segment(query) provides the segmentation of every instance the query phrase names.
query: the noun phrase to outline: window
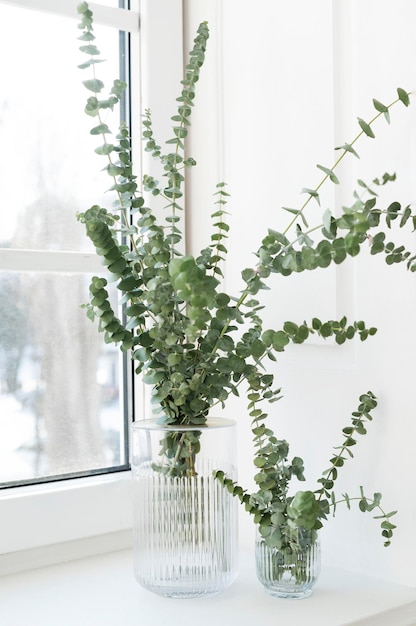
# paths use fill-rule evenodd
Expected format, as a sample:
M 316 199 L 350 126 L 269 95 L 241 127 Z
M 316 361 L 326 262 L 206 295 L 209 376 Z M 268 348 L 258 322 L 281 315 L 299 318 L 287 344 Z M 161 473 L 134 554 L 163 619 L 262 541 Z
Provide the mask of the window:
M 101 474 L 128 468 L 126 416 L 131 417 L 131 395 L 122 379 L 127 370 L 119 351 L 106 345 L 79 305 L 87 301 L 89 277 L 103 270 L 74 214 L 97 202 L 104 204 L 112 201 L 104 191 L 111 183 L 100 170 L 104 165 L 94 150 L 94 138 L 89 136 L 90 121 L 83 110 L 88 95 L 80 82 L 88 78 L 76 66 L 84 60 L 77 48 L 77 1 L 31 0 L 0 1 L 0 46 L 2 54 L 0 101 L 0 122 L 2 183 L 0 193 L 0 482 L 5 488 L 0 491 L 0 516 L 2 520 L 2 539 L 0 543 L 0 573 L 27 566 L 29 557 L 20 558 L 10 566 L 10 557 L 25 550 L 95 535 L 123 532 L 130 524 L 128 503 L 128 472 Z M 108 86 L 119 73 L 119 58 L 125 59 L 130 30 L 134 50 L 138 49 L 138 12 L 118 9 L 118 0 L 109 0 L 94 5 L 95 29 L 106 64 L 102 64 L 102 77 Z M 49 483 L 50 478 L 70 478 L 75 474 L 81 478 Z M 121 111 L 115 111 L 111 123 L 116 129 Z
M 108 205 L 113 200 L 105 190 L 111 183 L 100 170 L 106 164 L 94 152 L 98 139 L 90 135 L 91 120 L 83 112 L 87 94 L 80 81 L 87 79 L 76 65 L 85 60 L 78 51 L 76 23 L 65 16 L 33 11 L 0 3 L 0 55 L 6 60 L 15 44 L 15 32 L 11 25 L 18 24 L 21 53 L 13 56 L 13 63 L 2 63 L 0 83 L 7 88 L 0 96 L 0 142 L 4 149 L 0 156 L 3 184 L 0 189 L 0 247 L 3 253 L 0 276 L 0 485 L 13 485 L 128 468 L 128 452 L 126 432 L 127 400 L 123 358 L 116 347 L 106 345 L 80 305 L 88 300 L 88 285 L 93 272 L 103 272 L 75 215 L 93 204 Z M 100 75 L 108 86 L 119 73 L 119 61 L 126 37 L 115 28 L 97 25 L 95 30 L 103 56 L 108 61 L 100 66 Z M 108 113 L 107 124 L 117 129 L 120 110 Z
M 131 541 L 131 512 L 130 479 L 128 470 L 0 489 L 0 574 L 45 564 L 90 553 L 122 547 Z M 151 106 L 157 119 L 168 120 L 177 94 L 178 83 L 182 76 L 182 0 L 154 0 L 142 3 L 139 28 L 139 0 L 130 0 L 130 10 L 117 8 L 117 0 L 106 0 L 105 4 L 91 2 L 96 28 L 112 31 L 113 50 L 118 44 L 118 29 L 129 34 L 131 55 L 130 86 L 131 90 L 133 147 L 137 174 L 140 175 L 140 133 L 139 122 L 142 109 Z M 65 232 L 66 241 L 72 242 L 58 250 L 44 243 L 35 248 L 23 243 L 15 249 L 0 247 L 0 271 L 22 281 L 55 279 L 55 283 L 67 275 L 81 275 L 86 282 L 91 273 L 98 273 L 102 268 L 96 256 L 88 250 L 85 236 L 75 246 L 70 232 Z M 1 0 L 0 9 L 13 8 L 16 12 L 12 27 L 17 34 L 13 50 L 19 45 L 19 56 L 30 56 L 32 52 L 20 32 L 26 14 L 34 25 L 35 15 L 44 23 L 51 18 L 67 24 L 64 28 L 72 29 L 69 46 L 76 54 L 68 63 L 68 72 L 72 72 L 71 84 L 79 85 L 86 78 L 77 68 L 76 9 L 78 0 Z M 69 181 L 70 191 L 79 193 L 77 180 L 87 177 L 77 155 L 76 174 L 70 174 L 67 168 L 58 170 L 55 152 L 50 152 L 66 122 L 61 120 L 56 132 L 48 132 L 51 145 L 43 144 L 44 154 L 52 157 L 45 163 L 56 180 Z M 15 214 L 15 198 L 33 189 L 33 181 L 39 180 L 39 169 L 37 165 L 25 177 L 17 159 L 12 170 L 14 184 L 9 184 L 7 190 L 11 204 L 8 209 Z M 99 179 L 98 194 L 108 187 L 105 176 L 99 172 L 103 162 L 98 160 L 89 164 L 88 192 L 94 203 L 98 193 L 92 187 Z M 90 120 L 82 112 L 87 94 L 81 90 L 80 121 L 85 126 L 80 134 L 84 147 L 83 153 L 87 159 L 94 159 L 94 146 L 86 147 Z M 34 93 L 29 95 L 29 89 L 24 89 L 26 108 L 25 117 L 30 116 L 38 101 L 45 100 L 45 94 L 36 86 Z M 142 415 L 145 399 L 139 384 L 135 399 L 137 415 Z M 56 78 L 45 67 L 34 68 L 38 80 L 45 74 L 53 84 Z M 26 161 L 28 149 L 25 144 L 18 144 L 19 154 Z M 0 239 L 11 239 L 13 228 L 6 232 L 1 225 Z M 162 41 L 169 51 L 161 64 L 160 47 Z M 98 333 L 86 319 L 88 329 L 96 342 Z M 86 194 L 81 200 L 81 209 L 88 208 L 90 201 Z M 6 55 L 9 65 L 14 67 L 13 52 L 9 50 Z M 58 107 L 62 93 L 55 87 L 54 98 Z M 0 459 L 4 452 L 3 430 L 0 434 Z M 104 367 L 97 382 L 105 381 L 108 370 Z M 57 54 L 50 43 L 49 54 L 53 58 Z M 161 70 L 170 81 L 160 81 Z M 100 35 L 99 48 L 104 51 L 104 41 Z M 3 220 L 4 207 L 0 204 L 0 219 Z M 1 160 L 7 151 L 2 143 Z M 0 85 L 1 101 L 5 92 Z M 73 220 L 72 224 L 75 229 L 80 226 Z M 85 300 L 85 291 L 81 294 L 81 302 Z M 108 74 L 113 80 L 114 74 L 109 69 Z M 36 130 L 29 125 L 31 135 Z M 72 144 L 77 147 L 78 139 Z

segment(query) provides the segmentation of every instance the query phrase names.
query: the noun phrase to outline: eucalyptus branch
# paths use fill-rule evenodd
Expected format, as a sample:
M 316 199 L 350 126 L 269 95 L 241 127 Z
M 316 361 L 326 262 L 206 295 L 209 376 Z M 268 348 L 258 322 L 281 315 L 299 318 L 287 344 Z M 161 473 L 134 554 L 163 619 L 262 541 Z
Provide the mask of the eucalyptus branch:
M 380 504 L 382 495 L 376 492 L 373 498 L 366 497 L 361 486 L 359 498 L 352 498 L 344 493 L 338 501 L 333 490 L 334 483 L 338 477 L 338 469 L 344 465 L 346 459 L 353 456 L 350 448 L 356 444 L 355 435 L 366 435 L 365 422 L 373 420 L 371 412 L 377 405 L 375 395 L 370 391 L 360 396 L 360 403 L 356 411 L 352 413 L 352 424 L 343 429 L 344 440 L 330 460 L 330 467 L 318 481 L 322 486 L 316 491 L 296 491 L 293 497 L 289 495 L 290 481 L 294 477 L 301 481 L 305 480 L 303 459 L 295 456 L 289 464 L 288 460 L 289 446 L 287 442 L 276 437 L 272 429 L 266 427 L 265 421 L 268 416 L 256 405 L 265 398 L 256 386 L 248 390 L 248 395 L 255 453 L 253 462 L 257 472 L 254 477 L 259 491 L 250 494 L 242 486 L 228 478 L 221 470 L 214 472 L 214 477 L 229 490 L 232 495 L 237 497 L 254 519 L 266 544 L 271 547 L 284 548 L 287 542 L 289 529 L 303 528 L 310 530 L 317 530 L 322 527 L 322 520 L 326 520 L 331 508 L 335 516 L 336 506 L 344 501 L 350 509 L 350 501 L 359 500 L 359 509 L 364 512 L 371 512 L 376 509 L 381 513 L 374 518 L 381 520 L 382 535 L 385 539 L 385 547 L 389 546 L 395 525 L 389 520 L 396 512 L 386 513 Z
M 334 484 L 338 477 L 339 468 L 343 467 L 347 458 L 353 458 L 352 448 L 357 442 L 354 436 L 367 434 L 366 423 L 373 420 L 371 412 L 378 405 L 373 392 L 368 392 L 360 396 L 360 403 L 356 411 L 352 413 L 351 424 L 343 428 L 344 442 L 334 449 L 338 451 L 330 458 L 330 468 L 323 471 L 322 476 L 317 482 L 321 484 L 321 488 L 315 491 L 318 501 L 321 505 L 322 517 L 326 519 L 326 514 L 332 506 L 334 516 L 338 503 L 345 502 L 350 510 L 350 501 L 359 500 L 359 509 L 363 512 L 370 512 L 377 508 L 381 513 L 373 519 L 381 519 L 382 536 L 386 539 L 384 545 L 389 547 L 395 526 L 389 520 L 397 511 L 386 513 L 380 505 L 382 493 L 375 493 L 373 498 L 366 497 L 362 487 L 360 487 L 360 497 L 351 497 L 347 494 L 342 494 L 342 499 L 338 501 L 333 490 Z
M 210 246 L 214 253 L 210 258 L 210 264 L 214 273 L 222 277 L 222 272 L 219 266 L 219 263 L 225 260 L 225 256 L 227 253 L 227 249 L 224 244 L 229 228 L 228 224 L 225 222 L 224 217 L 227 214 L 224 208 L 227 202 L 226 198 L 230 195 L 224 190 L 225 183 L 218 183 L 217 186 L 218 191 L 215 193 L 220 197 L 216 202 L 220 207 L 210 216 L 216 220 L 213 225 L 217 230 L 211 237 L 212 242 Z
M 327 168 L 321 165 L 317 165 L 318 168 L 325 172 L 325 175 L 314 189 L 309 189 L 305 188 L 301 191 L 308 194 L 308 197 L 299 210 L 289 209 L 284 209 L 295 214 L 283 232 L 284 236 L 288 232 L 295 222 L 301 217 L 307 227 L 307 222 L 304 216 L 304 211 L 313 198 L 319 202 L 319 191 L 329 178 L 335 185 L 340 183 L 334 172 L 339 165 L 348 153 L 350 153 L 359 158 L 359 156 L 354 147 L 361 137 L 364 135 L 370 138 L 376 138 L 372 127 L 383 114 L 389 124 L 389 113 L 391 108 L 395 106 L 398 102 L 402 102 L 406 107 L 409 106 L 411 92 L 408 92 L 401 88 L 397 88 L 398 97 L 386 106 L 377 100 L 373 100 L 373 104 L 377 112 L 369 122 L 365 122 L 362 118 L 358 118 L 358 122 L 361 130 L 350 143 L 346 143 L 342 146 L 335 148 L 335 150 L 342 150 L 341 154 L 335 161 L 331 168 Z
M 375 492 L 372 498 L 365 495 L 362 485 L 360 488 L 360 496 L 352 497 L 347 494 L 342 494 L 342 498 L 338 500 L 335 499 L 335 494 L 332 494 L 330 506 L 332 505 L 334 517 L 335 515 L 336 505 L 345 503 L 348 509 L 352 508 L 349 504 L 353 501 L 358 501 L 360 511 L 365 512 L 371 512 L 377 509 L 380 513 L 374 516 L 372 518 L 381 520 L 380 524 L 383 538 L 385 539 L 384 546 L 386 547 L 390 546 L 393 532 L 396 527 L 390 520 L 393 516 L 397 515 L 397 511 L 386 512 L 380 504 L 382 496 L 382 493 Z
M 206 47 L 209 34 L 207 22 L 202 22 L 198 28 L 193 47 L 189 57 L 189 61 L 185 68 L 185 76 L 181 83 L 183 88 L 181 94 L 176 100 L 179 104 L 177 114 L 171 118 L 174 123 L 173 130 L 174 136 L 165 143 L 174 145 L 174 153 L 159 156 L 161 162 L 164 166 L 165 174 L 168 180 L 168 185 L 164 190 L 164 194 L 170 201 L 169 207 L 171 208 L 172 216 L 176 218 L 176 210 L 181 208 L 176 201 L 183 195 L 182 188 L 184 177 L 179 170 L 179 165 L 183 163 L 187 166 L 192 166 L 196 162 L 192 159 L 184 160 L 185 146 L 184 141 L 188 134 L 188 128 L 195 96 L 195 87 L 200 75 L 200 69 L 204 63 Z M 181 239 L 181 233 L 176 227 L 174 219 L 171 226 L 171 251 L 172 257 L 176 256 L 174 245 Z
M 351 424 L 343 428 L 344 442 L 334 449 L 339 451 L 330 458 L 330 468 L 322 472 L 322 477 L 317 481 L 323 486 L 315 492 L 318 496 L 318 500 L 325 496 L 330 497 L 330 491 L 333 487 L 338 475 L 339 468 L 343 466 L 348 457 L 352 459 L 353 455 L 351 449 L 357 442 L 354 436 L 359 435 L 365 435 L 367 432 L 365 425 L 366 421 L 372 421 L 371 411 L 377 406 L 376 396 L 370 390 L 366 394 L 362 394 L 359 399 L 360 403 L 356 411 L 352 413 L 352 417 Z
M 83 31 L 79 39 L 85 44 L 80 47 L 81 52 L 88 56 L 88 60 L 79 66 L 81 69 L 92 68 L 93 78 L 82 82 L 86 89 L 94 94 L 88 98 L 84 112 L 97 119 L 98 123 L 90 131 L 92 135 L 102 136 L 103 144 L 94 150 L 97 154 L 106 156 L 108 161 L 106 169 L 115 184 L 110 188 L 116 192 L 122 219 L 120 231 L 127 238 L 136 255 L 134 264 L 127 258 L 112 229 L 117 221 L 104 210 L 94 206 L 84 213 L 78 215 L 78 219 L 86 224 L 86 229 L 97 250 L 102 254 L 104 263 L 115 277 L 120 280 L 125 292 L 124 300 L 130 299 L 131 303 L 125 310 L 126 315 L 132 317 L 125 330 L 129 332 L 134 328 L 145 329 L 146 323 L 143 313 L 147 312 L 150 318 L 152 314 L 143 303 L 143 291 L 136 288 L 141 283 L 140 274 L 143 270 L 143 265 L 137 257 L 137 247 L 133 235 L 137 232 L 137 228 L 129 224 L 129 214 L 143 207 L 143 198 L 136 195 L 137 187 L 132 171 L 130 141 L 129 132 L 123 123 L 117 136 L 118 145 L 111 144 L 106 140 L 110 130 L 102 118 L 101 111 L 111 109 L 119 102 L 126 87 L 125 83 L 119 80 L 114 81 L 109 97 L 105 100 L 99 100 L 98 95 L 105 86 L 95 73 L 95 65 L 100 62 L 99 51 L 94 42 L 92 13 L 85 2 L 77 6 L 81 17 L 79 28 Z M 102 319 L 106 317 L 110 319 L 105 328 L 106 338 L 117 343 L 122 334 L 117 327 L 119 322 L 107 299 L 99 299 L 94 293 L 94 286 L 92 282 L 90 289 L 93 304 L 91 310 Z M 118 152 L 119 162 L 115 164 L 111 156 L 112 152 Z M 122 342 L 122 346 L 132 343 L 124 338 Z M 127 286 L 132 284 L 133 290 Z M 102 321 L 99 328 L 103 328 Z M 140 266 L 139 272 L 136 265 Z
M 107 141 L 107 135 L 111 132 L 101 115 L 102 110 L 113 110 L 115 105 L 118 104 L 127 86 L 123 81 L 115 80 L 108 99 L 100 101 L 97 97 L 104 87 L 104 83 L 96 76 L 95 65 L 103 61 L 99 57 L 100 52 L 94 43 L 96 38 L 93 32 L 93 15 L 85 1 L 76 8 L 81 17 L 81 21 L 79 25 L 83 32 L 79 39 L 87 44 L 80 47 L 80 51 L 88 56 L 88 60 L 77 67 L 81 69 L 91 68 L 93 78 L 83 81 L 83 86 L 95 95 L 89 97 L 84 111 L 89 115 L 97 118 L 98 124 L 91 129 L 90 133 L 102 137 L 103 144 L 95 149 L 96 153 L 107 157 L 108 163 L 106 170 L 114 182 L 113 188 L 116 192 L 119 205 L 125 226 L 129 228 L 129 220 L 117 179 L 117 175 L 125 175 L 127 168 L 131 169 L 130 156 L 127 163 L 115 164 L 111 156 L 112 152 L 116 151 L 117 147 Z M 130 194 L 134 196 L 137 186 L 131 176 L 128 185 Z M 120 139 L 125 140 L 125 134 L 122 127 Z M 123 149 L 122 141 L 118 152 L 127 154 Z M 126 149 L 130 150 L 130 141 Z
M 115 341 L 121 344 L 122 350 L 130 350 L 134 344 L 134 339 L 132 334 L 129 330 L 125 328 L 115 314 L 110 304 L 108 291 L 105 289 L 107 282 L 105 279 L 94 276 L 91 281 L 90 287 L 90 291 L 92 298 L 90 304 L 84 306 L 87 310 L 87 315 L 92 321 L 97 315 L 99 319 L 99 331 L 104 332 L 107 341 Z
M 308 227 L 304 232 L 297 223 L 297 236 L 282 249 L 282 254 L 289 253 L 294 250 L 296 244 L 303 245 L 307 247 L 313 247 L 314 242 L 309 236 L 316 231 L 320 231 L 329 239 L 334 239 L 336 235 L 336 229 L 341 227 L 339 225 L 343 224 L 342 216 L 338 226 L 336 221 L 333 217 L 331 212 L 328 208 L 323 215 L 323 221 L 319 224 L 312 227 Z M 365 211 L 371 208 L 373 216 L 377 214 L 381 215 L 385 213 L 390 216 L 393 210 L 389 208 L 385 211 L 377 209 L 372 209 L 375 203 L 374 196 L 378 196 L 363 180 L 358 180 L 358 185 L 364 188 L 364 192 L 366 192 L 373 198 L 368 202 L 364 202 L 357 192 L 354 192 L 354 196 L 359 204 L 355 204 L 349 209 L 344 207 L 343 211 L 347 214 L 353 211 L 357 212 L 360 210 Z M 397 176 L 385 173 L 381 180 L 375 179 L 372 181 L 377 185 L 384 185 L 388 182 L 394 181 Z M 410 207 L 406 207 L 406 212 L 403 213 L 404 219 L 401 223 L 401 228 L 411 215 Z M 392 209 L 399 203 L 393 202 Z M 374 222 L 368 227 L 375 226 Z M 415 221 L 412 227 L 416 227 Z M 391 227 L 389 221 L 387 226 Z M 397 216 L 402 213 L 398 212 Z
M 290 342 L 297 344 L 303 343 L 308 339 L 311 334 L 316 334 L 324 339 L 334 336 L 336 343 L 340 345 L 353 338 L 358 334 L 359 338 L 363 341 L 370 336 L 374 336 L 378 330 L 374 327 L 367 328 L 364 321 L 355 321 L 349 325 L 346 315 L 339 320 L 330 320 L 323 322 L 318 318 L 314 317 L 309 325 L 306 321 L 299 325 L 291 321 L 286 321 L 282 329 L 278 330 L 267 329 L 262 335 L 262 342 L 267 349 L 271 349 L 276 352 L 282 352 Z

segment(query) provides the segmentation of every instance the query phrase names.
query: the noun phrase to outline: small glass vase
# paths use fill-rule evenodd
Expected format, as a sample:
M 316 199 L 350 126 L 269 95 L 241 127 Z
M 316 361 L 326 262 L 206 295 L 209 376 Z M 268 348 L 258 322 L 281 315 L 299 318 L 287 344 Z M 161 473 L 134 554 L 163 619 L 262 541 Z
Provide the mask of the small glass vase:
M 285 528 L 283 532 L 287 538 L 286 545 L 280 549 L 268 546 L 257 530 L 255 549 L 256 569 L 257 577 L 269 594 L 275 597 L 293 599 L 301 599 L 310 596 L 314 585 L 319 576 L 321 561 L 320 539 L 317 530 L 295 529 Z
M 134 576 L 141 586 L 160 595 L 181 598 L 215 595 L 230 585 L 237 576 L 238 525 L 237 502 L 223 485 L 213 477 L 213 470 L 223 470 L 230 479 L 236 480 L 235 452 L 235 421 L 212 417 L 202 426 L 162 426 L 154 419 L 142 420 L 133 424 L 133 447 L 132 468 L 134 487 Z

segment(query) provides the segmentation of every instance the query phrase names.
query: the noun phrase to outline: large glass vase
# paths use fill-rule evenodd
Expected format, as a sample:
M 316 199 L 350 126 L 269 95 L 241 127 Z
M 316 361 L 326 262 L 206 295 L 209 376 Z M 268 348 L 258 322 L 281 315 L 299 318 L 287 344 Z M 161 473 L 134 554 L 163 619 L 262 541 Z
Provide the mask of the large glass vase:
M 162 426 L 154 419 L 138 421 L 133 426 L 133 450 L 132 465 L 134 485 L 134 567 L 136 580 L 145 588 L 160 595 L 181 598 L 213 595 L 219 593 L 234 581 L 237 571 L 237 502 L 223 485 L 213 477 L 213 470 L 223 470 L 229 478 L 236 479 L 235 453 L 235 423 L 230 420 L 212 418 L 204 426 Z

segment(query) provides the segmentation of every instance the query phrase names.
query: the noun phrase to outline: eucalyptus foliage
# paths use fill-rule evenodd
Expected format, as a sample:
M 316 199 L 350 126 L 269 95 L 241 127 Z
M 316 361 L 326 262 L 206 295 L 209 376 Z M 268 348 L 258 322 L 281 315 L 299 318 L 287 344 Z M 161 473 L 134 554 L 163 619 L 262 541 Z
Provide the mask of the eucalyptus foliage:
M 255 452 L 254 465 L 256 469 L 255 481 L 259 490 L 250 494 L 229 478 L 220 470 L 215 473 L 216 478 L 236 497 L 244 504 L 246 509 L 253 517 L 266 544 L 270 547 L 285 551 L 296 550 L 302 540 L 302 534 L 298 530 L 316 531 L 321 528 L 331 509 L 334 515 L 338 504 L 345 503 L 349 509 L 352 501 L 357 501 L 359 508 L 362 512 L 378 511 L 375 519 L 381 519 L 381 530 L 385 545 L 389 547 L 395 526 L 390 519 L 397 511 L 385 512 L 381 505 L 381 493 L 376 493 L 371 497 L 366 496 L 362 486 L 357 496 L 351 498 L 346 492 L 337 497 L 333 489 L 340 468 L 344 466 L 346 460 L 353 457 L 352 447 L 357 443 L 356 436 L 367 434 L 366 423 L 373 420 L 371 411 L 378 405 L 375 396 L 370 391 L 361 395 L 357 410 L 352 413 L 351 422 L 342 430 L 343 438 L 342 444 L 336 448 L 329 461 L 329 467 L 323 471 L 315 491 L 299 490 L 293 495 L 289 495 L 290 483 L 293 478 L 304 482 L 304 463 L 301 457 L 295 457 L 288 462 L 289 446 L 287 441 L 278 439 L 272 430 L 266 427 L 264 422 L 266 415 L 254 407 L 259 399 L 256 393 L 251 394 L 251 414 L 253 418 L 252 430 L 254 437 Z
M 160 422 L 169 425 L 196 425 L 192 437 L 165 441 L 164 453 L 170 460 L 169 472 L 177 475 L 194 474 L 193 460 L 199 449 L 198 429 L 203 428 L 210 410 L 245 389 L 254 434 L 257 493 L 249 495 L 220 472 L 216 475 L 246 505 L 270 546 L 284 541 L 285 528 L 319 528 L 329 511 L 339 503 L 332 489 L 340 467 L 351 453 L 354 437 L 365 432 L 364 420 L 369 420 L 376 402 L 372 392 L 362 395 L 351 424 L 344 429 L 345 439 L 324 473 L 315 492 L 302 491 L 288 497 L 290 478 L 303 479 L 303 461 L 297 457 L 288 463 L 288 443 L 280 440 L 263 423 L 267 415 L 258 404 L 276 402 L 281 395 L 265 365 L 291 343 L 302 344 L 313 334 L 324 338 L 333 337 L 338 345 L 358 337 L 363 341 L 377 331 L 362 321 L 320 320 L 286 321 L 281 328 L 264 329 L 258 293 L 269 288 L 272 273 L 284 276 L 337 264 L 369 247 L 371 255 L 383 254 L 387 264 L 404 263 L 411 272 L 416 271 L 416 255 L 386 237 L 394 221 L 400 228 L 416 229 L 416 217 L 410 206 L 403 207 L 396 201 L 382 208 L 372 186 L 381 186 L 395 178 L 388 174 L 368 185 L 359 180 L 362 194 L 355 193 L 352 206 L 342 208 L 340 215 L 325 209 L 320 226 L 309 227 L 305 210 L 312 201 L 320 205 L 320 189 L 326 183 L 339 184 L 336 169 L 345 156 L 358 157 L 357 144 L 362 137 L 375 138 L 375 124 L 380 117 L 390 122 L 390 109 L 397 104 L 409 106 L 409 93 L 399 87 L 396 97 L 388 106 L 374 99 L 374 116 L 368 121 L 359 118 L 355 139 L 336 148 L 337 157 L 333 165 L 316 165 L 322 177 L 317 187 L 302 189 L 306 199 L 299 209 L 284 207 L 290 219 L 287 228 L 281 232 L 269 228 L 255 253 L 257 266 L 243 269 L 240 293 L 226 293 L 222 285 L 222 267 L 227 255 L 227 193 L 225 183 L 219 183 L 213 195 L 212 235 L 197 257 L 182 252 L 185 172 L 197 164 L 185 149 L 200 71 L 204 61 L 209 32 L 206 21 L 199 26 L 186 68 L 172 121 L 172 136 L 161 146 L 154 134 L 151 111 L 146 109 L 141 123 L 144 148 L 159 166 L 161 180 L 146 174 L 140 179 L 133 173 L 129 127 L 123 123 L 115 136 L 105 122 L 105 113 L 119 102 L 126 85 L 117 79 L 108 91 L 95 72 L 102 59 L 95 42 L 93 15 L 85 1 L 79 5 L 81 51 L 87 59 L 80 67 L 91 74 L 83 83 L 89 94 L 85 111 L 94 121 L 90 132 L 100 140 L 95 152 L 103 156 L 116 200 L 112 212 L 96 204 L 78 216 L 118 289 L 124 306 L 122 320 L 110 302 L 105 277 L 92 278 L 87 315 L 96 318 L 107 342 L 112 342 L 131 354 L 137 372 L 152 389 L 153 404 L 160 412 Z M 394 527 L 380 506 L 380 493 L 369 499 L 360 491 L 359 506 L 362 511 L 379 510 L 387 545 Z M 158 218 L 153 206 L 155 197 L 164 204 L 164 219 Z M 349 506 L 352 499 L 344 493 L 340 499 Z

